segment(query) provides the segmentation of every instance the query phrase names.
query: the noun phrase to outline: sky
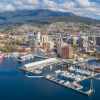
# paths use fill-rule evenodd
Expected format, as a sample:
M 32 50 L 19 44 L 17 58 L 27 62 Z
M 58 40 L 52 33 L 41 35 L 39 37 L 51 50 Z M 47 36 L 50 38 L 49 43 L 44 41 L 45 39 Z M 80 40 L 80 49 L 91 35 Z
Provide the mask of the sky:
M 25 9 L 28 10 L 43 9 L 48 9 L 56 11 L 65 12 L 71 12 L 79 16 L 87 17 L 95 19 L 100 19 L 100 0 L 0 0 L 0 12 L 10 11 L 14 11 L 18 9 L 21 10 Z

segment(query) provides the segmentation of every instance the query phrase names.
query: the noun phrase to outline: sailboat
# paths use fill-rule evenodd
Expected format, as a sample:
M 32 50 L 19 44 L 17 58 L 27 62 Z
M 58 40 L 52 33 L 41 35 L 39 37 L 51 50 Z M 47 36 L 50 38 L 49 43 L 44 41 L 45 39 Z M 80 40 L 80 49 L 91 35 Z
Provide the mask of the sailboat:
M 91 84 L 89 92 L 88 90 L 87 93 L 89 94 L 93 92 L 93 88 L 92 79 L 91 80 Z
M 50 65 L 50 68 L 52 68 L 52 65 Z

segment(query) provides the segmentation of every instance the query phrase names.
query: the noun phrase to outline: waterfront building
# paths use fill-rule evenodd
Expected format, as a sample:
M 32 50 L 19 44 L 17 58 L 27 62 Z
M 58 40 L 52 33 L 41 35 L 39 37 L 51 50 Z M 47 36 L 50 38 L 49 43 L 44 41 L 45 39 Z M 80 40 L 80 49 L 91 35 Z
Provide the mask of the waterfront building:
M 53 41 L 51 42 L 44 43 L 44 46 L 46 46 L 48 50 L 51 49 L 55 48 L 54 47 L 54 42 Z
M 58 42 L 57 45 L 57 53 L 61 55 L 61 50 L 63 49 L 60 49 L 68 44 L 63 42 Z
M 41 66 L 42 66 L 53 63 L 57 63 L 57 59 L 55 58 L 51 58 L 47 59 L 40 61 L 35 62 L 27 64 L 24 65 L 23 68 L 28 69 L 32 69 L 37 68 Z
M 69 59 L 73 57 L 73 47 L 72 49 L 71 45 L 63 47 L 62 46 L 62 50 L 61 57 L 64 58 Z

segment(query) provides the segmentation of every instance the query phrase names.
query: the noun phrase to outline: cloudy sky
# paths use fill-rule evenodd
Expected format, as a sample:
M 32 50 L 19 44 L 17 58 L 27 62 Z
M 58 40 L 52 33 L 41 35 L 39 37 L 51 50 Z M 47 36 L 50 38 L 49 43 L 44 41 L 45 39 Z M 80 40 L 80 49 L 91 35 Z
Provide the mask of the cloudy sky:
M 41 9 L 48 9 L 56 11 L 67 12 L 72 12 L 77 15 L 87 17 L 98 19 L 100 19 L 100 0 L 0 0 L 0 12 L 9 11 L 13 11 L 17 9 L 22 9 L 20 10 L 26 9 L 30 10 Z

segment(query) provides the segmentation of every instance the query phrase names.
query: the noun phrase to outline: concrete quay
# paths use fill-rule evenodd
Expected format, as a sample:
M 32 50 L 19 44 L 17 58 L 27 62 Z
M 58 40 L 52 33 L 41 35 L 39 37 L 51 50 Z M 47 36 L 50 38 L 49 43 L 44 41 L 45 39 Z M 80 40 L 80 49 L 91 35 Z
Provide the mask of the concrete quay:
M 55 81 L 47 78 L 45 77 L 43 77 L 43 78 L 53 82 L 57 84 L 61 85 L 67 88 L 69 88 L 73 90 L 83 94 L 89 96 L 91 93 L 84 92 L 80 90 L 75 89 L 75 88 L 68 85 L 65 85 Z
M 45 76 L 31 76 L 25 75 L 25 77 L 30 78 L 43 78 Z

